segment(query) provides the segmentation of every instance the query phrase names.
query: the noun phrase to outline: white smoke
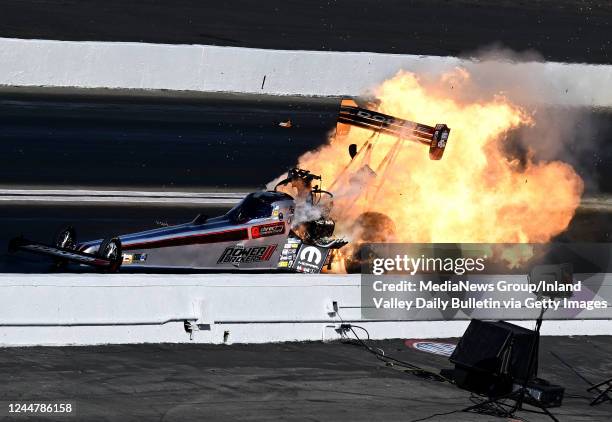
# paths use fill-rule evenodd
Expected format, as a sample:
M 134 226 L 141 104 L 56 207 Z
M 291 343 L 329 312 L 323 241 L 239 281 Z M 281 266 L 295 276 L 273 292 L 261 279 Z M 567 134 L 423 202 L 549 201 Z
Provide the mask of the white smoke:
M 597 176 L 594 171 L 594 165 L 603 160 L 609 147 L 600 134 L 608 132 L 609 125 L 595 115 L 596 108 L 590 105 L 602 103 L 594 98 L 585 98 L 584 92 L 598 91 L 592 87 L 585 90 L 584 84 L 595 85 L 599 82 L 586 80 L 583 74 L 585 65 L 553 63 L 546 63 L 537 52 L 529 51 L 520 53 L 498 46 L 491 46 L 466 55 L 461 67 L 456 69 L 452 77 L 447 78 L 440 89 L 439 70 L 419 71 L 418 75 L 424 85 L 433 89 L 446 91 L 451 98 L 468 103 L 483 101 L 496 96 L 503 96 L 524 109 L 533 116 L 534 126 L 522 128 L 510 136 L 512 143 L 527 153 L 532 154 L 535 160 L 560 160 L 572 165 L 584 179 L 587 192 L 599 192 Z M 612 76 L 612 67 L 600 66 L 597 70 Z M 565 70 L 563 79 L 556 70 L 562 66 Z
M 293 224 L 295 226 L 305 222 L 317 220 L 324 216 L 324 211 L 320 206 L 311 204 L 303 200 L 296 200 L 296 205 Z

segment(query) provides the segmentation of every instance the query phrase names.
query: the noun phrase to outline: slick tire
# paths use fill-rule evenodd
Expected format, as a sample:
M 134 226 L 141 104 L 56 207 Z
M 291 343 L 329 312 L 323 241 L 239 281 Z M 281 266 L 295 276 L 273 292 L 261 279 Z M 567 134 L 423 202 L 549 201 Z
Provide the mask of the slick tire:
M 117 238 L 107 238 L 101 243 L 97 253 L 99 257 L 110 261 L 110 266 L 105 270 L 108 272 L 117 272 L 122 264 L 122 248 L 121 241 Z
M 350 232 L 355 240 L 352 245 L 349 243 L 347 250 L 348 253 L 344 261 L 346 273 L 360 273 L 362 269 L 362 265 L 366 265 L 378 256 L 369 248 L 364 245 L 368 243 L 386 243 L 393 242 L 396 237 L 396 228 L 392 219 L 388 216 L 382 213 L 369 211 L 359 215 L 350 228 Z

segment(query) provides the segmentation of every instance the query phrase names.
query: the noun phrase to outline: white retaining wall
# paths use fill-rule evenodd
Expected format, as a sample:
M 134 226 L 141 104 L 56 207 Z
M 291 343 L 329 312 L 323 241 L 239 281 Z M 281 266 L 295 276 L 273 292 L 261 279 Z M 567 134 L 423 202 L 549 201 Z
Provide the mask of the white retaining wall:
M 489 93 L 508 92 L 513 99 L 522 103 L 540 101 L 545 103 L 587 106 L 612 106 L 612 66 L 534 62 L 522 63 L 481 63 L 450 57 L 403 55 L 356 52 L 289 51 L 194 45 L 171 45 L 138 43 L 76 42 L 0 38 L 0 85 L 100 88 L 187 90 L 191 91 L 256 93 L 282 95 L 329 96 L 361 95 L 401 69 L 428 75 L 440 73 L 461 65 L 470 69 L 479 86 L 485 87 Z
M 360 275 L 243 275 L 237 274 L 153 275 L 118 274 L 112 275 L 90 274 L 0 274 L 0 346 L 163 342 L 250 343 L 336 339 L 340 337 L 336 329 L 341 320 L 355 322 L 369 330 L 371 338 L 432 338 L 461 336 L 467 325 L 467 321 L 362 321 L 360 314 Z M 612 321 L 545 321 L 542 333 L 550 335 L 612 335 Z M 184 321 L 189 321 L 194 328 L 191 335 L 184 330 Z M 333 302 L 337 302 L 339 313 L 333 313 Z M 527 321 L 521 324 L 531 327 L 534 322 Z

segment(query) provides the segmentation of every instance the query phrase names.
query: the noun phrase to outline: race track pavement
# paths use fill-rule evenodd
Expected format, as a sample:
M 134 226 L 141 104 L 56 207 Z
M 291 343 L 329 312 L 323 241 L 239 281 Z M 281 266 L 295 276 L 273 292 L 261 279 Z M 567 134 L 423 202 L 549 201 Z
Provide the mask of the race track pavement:
M 399 367 L 387 367 L 362 347 L 353 344 L 312 342 L 257 345 L 206 345 L 184 344 L 9 348 L 0 349 L 0 394 L 4 403 L 15 401 L 69 400 L 76 403 L 77 420 L 108 421 L 138 420 L 175 421 L 283 420 L 294 421 L 409 421 L 470 406 L 470 394 L 450 384 L 423 379 L 404 371 Z M 563 407 L 550 410 L 562 421 L 609 421 L 612 410 L 610 401 L 593 408 L 588 405 L 591 394 L 585 391 L 588 385 L 550 353 L 554 352 L 592 383 L 612 376 L 612 339 L 608 337 L 543 337 L 540 355 L 540 377 L 566 388 Z M 447 358 L 407 348 L 400 339 L 372 343 L 390 355 L 434 371 L 451 366 Z M 493 421 L 493 417 L 459 412 L 430 419 L 436 421 Z M 522 412 L 527 421 L 547 421 L 544 417 Z
M 102 90 L 63 90 L 29 88 L 0 90 L 0 184 L 0 189 L 69 188 L 122 190 L 185 191 L 236 190 L 245 191 L 260 188 L 295 165 L 301 155 L 326 143 L 330 132 L 335 128 L 340 102 L 338 98 L 325 98 L 207 93 L 181 93 Z M 584 179 L 586 193 L 612 193 L 612 114 L 609 109 L 569 108 L 550 107 L 537 110 L 552 131 L 566 127 L 565 121 L 580 122 L 553 151 L 534 142 L 535 159 L 560 160 L 571 164 Z M 515 138 L 539 139 L 538 125 L 511 132 L 505 146 L 522 158 L 525 149 Z M 282 128 L 278 123 L 292 121 L 292 128 Z
M 222 190 L 261 187 L 294 166 L 300 155 L 325 143 L 329 131 L 335 127 L 339 105 L 338 98 L 311 98 L 288 96 L 281 97 L 231 94 L 166 93 L 158 91 L 139 95 L 130 91 L 70 90 L 59 92 L 51 90 L 20 90 L 0 93 L 0 158 L 0 183 L 5 187 L 15 188 L 19 186 L 98 187 L 108 187 L 112 190 L 130 190 L 126 186 L 149 190 L 193 190 L 203 186 Z M 291 119 L 292 128 L 283 128 L 278 124 Z

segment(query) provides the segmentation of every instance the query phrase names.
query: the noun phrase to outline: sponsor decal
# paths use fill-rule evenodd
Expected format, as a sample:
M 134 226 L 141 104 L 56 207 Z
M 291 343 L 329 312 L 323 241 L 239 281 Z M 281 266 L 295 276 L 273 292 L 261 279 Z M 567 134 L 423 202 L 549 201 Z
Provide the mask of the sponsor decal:
M 123 254 L 123 264 L 126 265 L 145 262 L 147 258 L 147 254 L 146 253 L 143 253 L 139 254 Z
M 280 268 L 292 268 L 293 264 L 297 257 L 298 248 L 301 244 L 301 240 L 294 238 L 289 237 L 286 242 L 281 252 L 281 256 L 279 257 L 279 261 L 277 266 Z
M 254 239 L 282 234 L 285 233 L 285 222 L 277 222 L 268 224 L 258 225 L 251 228 L 251 237 Z
M 452 354 L 456 347 L 456 344 L 443 342 L 420 340 L 406 340 L 405 345 L 407 346 L 423 352 L 439 355 L 448 357 Z
M 441 148 L 445 148 L 448 139 L 449 133 L 445 131 L 440 134 L 440 132 L 436 131 L 433 137 L 432 144 L 435 147 Z
M 302 245 L 298 252 L 297 257 L 294 263 L 294 269 L 300 272 L 309 273 L 318 273 L 324 264 L 329 252 L 328 248 L 321 248 L 310 245 Z
M 300 259 L 313 264 L 319 264 L 322 258 L 321 251 L 320 253 L 319 249 L 313 246 L 306 246 L 300 253 Z
M 229 263 L 246 263 L 268 261 L 277 247 L 275 243 L 274 245 L 259 246 L 246 248 L 241 246 L 227 247 L 217 261 L 218 264 Z
M 361 110 L 357 111 L 357 116 L 369 119 L 383 123 L 389 124 L 393 124 L 396 120 L 388 116 L 371 113 Z

